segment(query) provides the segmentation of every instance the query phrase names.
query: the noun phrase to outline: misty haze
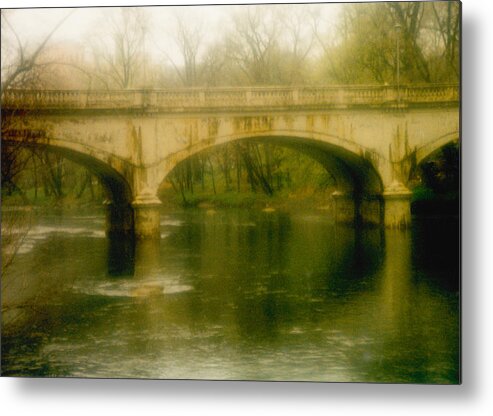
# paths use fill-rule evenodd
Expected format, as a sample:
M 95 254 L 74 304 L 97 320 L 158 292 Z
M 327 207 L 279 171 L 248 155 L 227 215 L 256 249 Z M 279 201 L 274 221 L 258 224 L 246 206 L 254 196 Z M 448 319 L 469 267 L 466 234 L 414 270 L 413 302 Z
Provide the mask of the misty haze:
M 20 376 L 245 380 L 272 380 L 460 384 L 460 61 L 461 15 L 458 1 L 274 5 L 35 9 L 5 9 L 1 10 L 2 376 Z

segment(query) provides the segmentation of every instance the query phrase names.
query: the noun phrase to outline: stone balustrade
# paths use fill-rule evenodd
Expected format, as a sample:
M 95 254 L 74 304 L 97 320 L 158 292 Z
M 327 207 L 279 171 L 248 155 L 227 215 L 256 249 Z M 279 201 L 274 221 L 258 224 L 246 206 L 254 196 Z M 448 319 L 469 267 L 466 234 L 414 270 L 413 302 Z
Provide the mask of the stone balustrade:
M 198 109 L 244 108 L 301 107 L 345 108 L 358 106 L 379 107 L 431 105 L 436 104 L 456 104 L 459 100 L 459 86 L 455 84 L 440 85 L 406 86 L 364 86 L 248 87 L 226 88 L 191 88 L 156 90 L 111 90 L 107 91 L 95 90 L 90 91 L 76 90 L 4 90 L 1 95 L 1 106 L 5 109 L 123 109 L 153 109 L 167 111 L 182 111 Z

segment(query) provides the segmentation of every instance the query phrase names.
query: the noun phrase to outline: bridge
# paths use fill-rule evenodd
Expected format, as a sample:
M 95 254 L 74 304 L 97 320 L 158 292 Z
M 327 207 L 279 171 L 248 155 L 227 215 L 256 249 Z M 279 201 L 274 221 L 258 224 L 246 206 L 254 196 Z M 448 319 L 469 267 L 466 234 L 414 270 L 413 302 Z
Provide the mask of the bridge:
M 294 148 L 311 156 L 324 165 L 336 177 L 337 189 L 333 195 L 333 212 L 337 221 L 381 224 L 390 227 L 406 227 L 411 222 L 409 180 L 413 169 L 448 143 L 459 140 L 460 130 L 459 105 L 459 87 L 455 85 L 424 85 L 420 86 L 374 86 L 197 88 L 155 90 L 91 91 L 57 90 L 6 90 L 1 95 L 2 116 L 15 121 L 4 140 L 17 142 L 23 140 L 27 145 L 45 146 L 85 166 L 99 177 L 111 196 L 107 217 L 107 232 L 112 233 L 133 233 L 141 239 L 159 236 L 159 209 L 158 188 L 172 170 L 182 161 L 202 151 L 238 140 L 269 142 Z

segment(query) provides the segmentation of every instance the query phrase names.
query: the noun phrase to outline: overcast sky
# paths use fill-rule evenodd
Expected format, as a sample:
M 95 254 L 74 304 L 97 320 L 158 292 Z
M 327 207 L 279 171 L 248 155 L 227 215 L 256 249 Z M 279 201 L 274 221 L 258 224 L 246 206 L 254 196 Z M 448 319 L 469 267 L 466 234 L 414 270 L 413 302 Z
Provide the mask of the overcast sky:
M 7 14 L 9 21 L 23 42 L 34 45 L 45 35 L 65 16 L 71 12 L 70 16 L 52 37 L 51 44 L 67 41 L 83 42 L 100 31 L 104 31 L 106 22 L 110 14 L 117 12 L 118 8 L 106 8 L 57 8 L 8 10 Z M 227 16 L 236 9 L 243 6 L 210 6 L 146 7 L 151 23 L 151 38 L 146 46 L 148 52 L 155 56 L 160 54 L 159 48 L 166 47 L 168 55 L 178 57 L 177 53 L 169 35 L 171 25 L 165 23 L 172 21 L 177 12 L 183 15 L 192 24 L 199 21 L 206 27 L 211 29 L 206 31 L 206 42 L 215 40 L 227 27 Z M 334 23 L 341 8 L 340 4 L 320 4 L 316 6 L 310 5 L 290 5 L 294 13 L 302 8 L 311 7 L 320 7 L 319 12 L 329 27 Z M 265 5 L 261 7 L 287 8 L 286 5 L 281 4 L 273 6 Z

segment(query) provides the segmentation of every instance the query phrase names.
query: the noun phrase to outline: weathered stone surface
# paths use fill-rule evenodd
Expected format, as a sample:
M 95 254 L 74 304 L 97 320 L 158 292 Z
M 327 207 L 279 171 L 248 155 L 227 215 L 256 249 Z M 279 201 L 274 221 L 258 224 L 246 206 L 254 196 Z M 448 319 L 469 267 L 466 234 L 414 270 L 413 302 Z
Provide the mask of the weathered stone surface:
M 149 190 L 146 190 L 133 201 L 132 206 L 134 210 L 134 217 L 135 237 L 138 239 L 156 239 L 160 238 L 160 213 L 159 208 L 161 204 L 160 200 Z
M 457 84 L 419 87 L 401 87 L 399 105 L 396 107 L 396 89 L 386 86 L 340 87 L 179 89 L 174 90 L 110 91 L 7 91 L 2 93 L 2 112 L 13 115 L 22 114 L 24 125 L 23 131 L 10 131 L 7 140 L 22 140 L 26 135 L 26 129 L 37 134 L 29 145 L 44 144 L 86 166 L 101 178 L 119 205 L 133 203 L 135 232 L 142 237 L 156 234 L 159 220 L 156 208 L 150 201 L 156 198 L 158 187 L 178 163 L 199 152 L 231 141 L 252 139 L 293 147 L 316 158 L 334 174 L 340 192 L 354 197 L 353 203 L 338 201 L 338 215 L 343 221 L 359 219 L 364 222 L 380 222 L 383 214 L 385 224 L 392 227 L 409 224 L 409 197 L 393 192 L 392 184 L 399 183 L 406 187 L 412 167 L 443 146 L 459 139 L 459 90 Z M 112 213 L 109 221 L 129 223 Z
M 134 213 L 132 207 L 127 203 L 118 204 L 109 200 L 106 206 L 106 234 L 110 237 L 129 237 L 133 236 L 134 230 Z
M 339 191 L 335 191 L 332 195 L 332 216 L 337 223 L 348 224 L 354 224 L 356 219 L 356 208 L 355 200 L 353 196 Z
M 385 190 L 383 194 L 384 202 L 384 223 L 387 228 L 407 228 L 411 222 L 411 204 L 410 204 L 412 193 L 404 186 L 400 183 L 394 182 L 390 187 Z

